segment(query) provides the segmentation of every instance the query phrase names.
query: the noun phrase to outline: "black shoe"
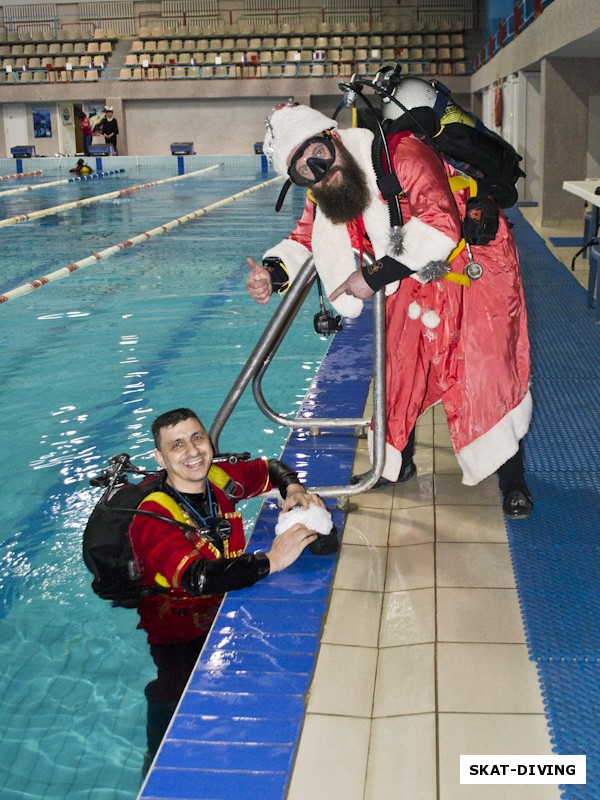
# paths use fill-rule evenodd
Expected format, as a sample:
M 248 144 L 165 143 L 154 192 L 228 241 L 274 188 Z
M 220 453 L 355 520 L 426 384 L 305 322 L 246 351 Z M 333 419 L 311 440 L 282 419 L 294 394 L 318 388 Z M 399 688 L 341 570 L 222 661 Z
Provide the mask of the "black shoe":
M 531 515 L 533 508 L 533 502 L 531 496 L 520 489 L 513 489 L 505 493 L 502 506 L 503 512 L 508 518 L 516 520 L 519 519 L 526 519 Z
M 403 465 L 398 478 L 396 481 L 391 481 L 382 476 L 369 491 L 388 487 L 400 483 L 404 483 L 409 481 L 416 475 L 417 469 L 413 461 L 410 461 Z M 363 480 L 367 473 L 362 473 L 351 477 L 350 484 L 354 485 Z

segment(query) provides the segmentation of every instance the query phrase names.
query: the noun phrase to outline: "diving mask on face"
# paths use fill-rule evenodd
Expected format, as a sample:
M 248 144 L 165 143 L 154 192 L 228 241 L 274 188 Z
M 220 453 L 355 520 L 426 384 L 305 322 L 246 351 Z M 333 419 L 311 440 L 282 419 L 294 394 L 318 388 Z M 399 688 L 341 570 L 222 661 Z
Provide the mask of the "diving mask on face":
M 288 171 L 289 178 L 294 184 L 307 187 L 312 186 L 320 182 L 332 167 L 336 157 L 335 147 L 332 141 L 330 132 L 326 131 L 323 135 L 313 137 L 307 141 L 297 150 L 292 159 Z M 317 143 L 322 144 L 329 155 L 322 154 L 323 147 L 316 147 L 314 152 L 319 152 L 319 155 L 309 156 L 302 168 L 305 174 L 300 174 L 296 166 L 306 151 Z

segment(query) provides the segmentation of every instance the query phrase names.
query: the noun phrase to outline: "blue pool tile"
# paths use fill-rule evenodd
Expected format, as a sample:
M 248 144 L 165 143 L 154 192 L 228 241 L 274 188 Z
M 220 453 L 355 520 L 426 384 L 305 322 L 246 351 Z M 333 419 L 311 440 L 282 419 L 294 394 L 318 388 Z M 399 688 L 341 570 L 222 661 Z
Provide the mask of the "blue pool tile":
M 292 619 L 297 615 L 319 617 L 325 613 L 326 603 L 319 600 L 304 600 L 300 598 L 289 601 L 272 602 L 267 600 L 263 601 L 258 599 L 248 601 L 245 596 L 231 594 L 226 597 L 220 609 L 220 616 L 227 618 L 237 617 L 241 618 L 245 616 L 249 619 L 259 614 L 266 616 L 276 616 L 282 619 Z
M 179 739 L 199 741 L 277 744 L 288 744 L 296 742 L 303 720 L 296 718 L 251 718 L 220 715 L 205 715 L 195 714 L 191 715 L 179 713 L 174 720 L 168 734 L 168 740 L 175 740 Z
M 183 769 L 191 769 L 210 766 L 210 769 L 230 771 L 230 770 L 282 772 L 290 769 L 295 747 L 289 744 L 232 744 L 226 741 L 218 743 L 213 742 L 178 741 L 166 740 L 161 749 L 161 766 Z
M 233 650 L 246 652 L 263 653 L 313 654 L 317 652 L 320 642 L 320 637 L 316 635 L 288 634 L 267 634 L 257 631 L 231 631 L 223 632 L 213 630 L 213 633 L 206 645 L 205 652 L 209 650 Z
M 246 694 L 230 692 L 187 691 L 179 707 L 180 713 L 188 714 L 245 716 L 251 718 L 268 716 L 288 718 L 302 717 L 304 713 L 304 697 L 300 695 L 285 695 L 264 693 L 256 694 Z
M 268 601 L 258 598 L 254 600 L 249 598 L 245 601 L 243 606 L 235 607 L 228 605 L 219 616 L 215 624 L 215 630 L 221 633 L 251 631 L 265 633 L 288 633 L 310 635 L 316 635 L 320 632 L 322 623 L 322 614 L 314 613 L 314 604 L 301 600 Z
M 189 686 L 189 690 L 217 691 L 221 692 L 262 693 L 301 694 L 306 691 L 307 675 L 303 673 L 238 672 L 231 671 L 223 672 L 218 672 L 199 671 L 193 673 Z
M 143 794 L 144 800 L 207 800 L 283 800 L 288 777 L 288 773 L 248 772 L 214 772 L 207 770 L 194 770 L 168 769 L 156 766 L 152 771 Z
M 209 649 L 203 653 L 196 667 L 197 670 L 223 670 L 242 671 L 293 672 L 311 674 L 314 668 L 316 654 L 265 652 L 239 652 L 231 650 L 213 650 Z

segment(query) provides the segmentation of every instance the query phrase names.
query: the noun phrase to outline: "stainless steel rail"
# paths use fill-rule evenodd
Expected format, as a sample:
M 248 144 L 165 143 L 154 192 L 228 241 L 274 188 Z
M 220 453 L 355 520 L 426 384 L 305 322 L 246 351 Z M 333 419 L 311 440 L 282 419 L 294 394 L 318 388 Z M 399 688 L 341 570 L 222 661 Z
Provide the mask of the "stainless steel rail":
M 216 451 L 221 432 L 250 381 L 253 380 L 253 392 L 259 408 L 270 419 L 276 423 L 294 429 L 308 429 L 311 435 L 316 435 L 324 428 L 353 428 L 360 433 L 369 421 L 362 418 L 287 418 L 276 413 L 267 404 L 262 393 L 261 380 L 314 283 L 316 275 L 312 255 L 306 261 L 269 322 L 217 414 L 210 430 L 210 436 Z M 310 491 L 316 492 L 323 497 L 335 497 L 339 508 L 347 510 L 349 497 L 363 493 L 372 487 L 381 475 L 385 458 L 385 328 L 384 293 L 381 289 L 375 295 L 373 301 L 373 466 L 360 482 L 355 485 L 310 487 Z M 363 253 L 363 259 L 368 260 L 368 256 Z

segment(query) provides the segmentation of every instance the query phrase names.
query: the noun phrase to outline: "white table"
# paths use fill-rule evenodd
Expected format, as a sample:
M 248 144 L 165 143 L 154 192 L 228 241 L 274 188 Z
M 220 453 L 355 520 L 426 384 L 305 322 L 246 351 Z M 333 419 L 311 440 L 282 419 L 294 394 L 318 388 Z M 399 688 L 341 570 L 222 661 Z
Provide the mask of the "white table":
M 600 193 L 596 194 L 595 190 L 600 187 L 600 178 L 596 180 L 588 179 L 581 181 L 563 181 L 563 190 L 581 198 L 591 204 L 592 210 L 592 227 L 591 227 L 593 239 L 597 239 L 598 230 L 600 223 Z M 587 304 L 589 308 L 593 307 L 594 290 L 596 287 L 596 320 L 600 322 L 600 270 L 597 264 L 593 265 L 590 258 L 590 273 L 588 285 L 588 297 Z M 573 258 L 572 269 L 574 269 L 574 263 L 577 256 L 590 246 L 591 241 L 585 243 L 581 249 Z

